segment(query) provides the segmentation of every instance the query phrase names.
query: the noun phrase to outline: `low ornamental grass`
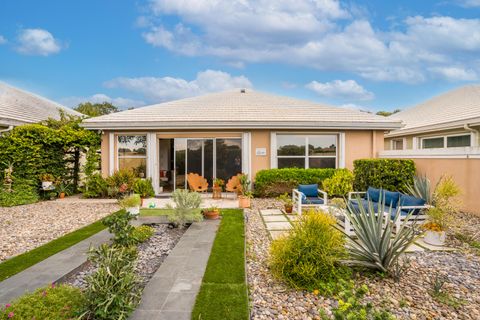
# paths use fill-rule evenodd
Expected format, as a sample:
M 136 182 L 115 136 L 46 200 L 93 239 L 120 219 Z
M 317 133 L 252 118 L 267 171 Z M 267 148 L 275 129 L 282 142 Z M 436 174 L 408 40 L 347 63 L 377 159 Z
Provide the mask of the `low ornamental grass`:
M 348 278 L 350 273 L 348 268 L 341 265 L 340 261 L 346 258 L 345 239 L 341 232 L 334 228 L 336 222 L 335 218 L 325 212 L 312 210 L 300 217 L 291 230 L 288 235 L 273 241 L 270 250 L 269 264 L 273 275 L 283 280 L 292 287 L 299 289 L 318 290 L 324 294 L 331 294 L 338 290 L 337 285 L 339 279 Z
M 0 310 L 0 319 L 50 319 L 60 320 L 65 319 L 75 319 L 80 315 L 84 307 L 86 300 L 82 292 L 77 288 L 71 286 L 63 285 L 58 286 L 52 285 L 53 286 L 37 289 L 35 292 L 26 294 L 6 305 Z

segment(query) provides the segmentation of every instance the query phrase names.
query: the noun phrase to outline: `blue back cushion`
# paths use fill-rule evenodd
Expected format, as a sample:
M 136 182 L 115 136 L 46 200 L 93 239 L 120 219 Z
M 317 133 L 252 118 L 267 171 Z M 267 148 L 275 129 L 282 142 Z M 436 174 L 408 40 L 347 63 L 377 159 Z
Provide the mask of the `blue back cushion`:
M 402 206 L 421 206 L 425 205 L 426 201 L 420 198 L 403 194 L 402 194 L 400 198 L 400 202 Z
M 385 201 L 385 207 L 389 207 L 396 208 L 397 204 L 398 205 L 401 193 L 397 192 L 386 191 L 386 189 L 383 193 L 383 198 Z
M 380 197 L 380 189 L 372 188 L 374 187 L 369 187 L 367 191 L 367 199 L 368 199 L 373 202 L 378 202 Z
M 308 185 L 299 185 L 298 190 L 298 191 L 303 193 L 306 197 L 318 197 L 318 184 L 312 184 Z

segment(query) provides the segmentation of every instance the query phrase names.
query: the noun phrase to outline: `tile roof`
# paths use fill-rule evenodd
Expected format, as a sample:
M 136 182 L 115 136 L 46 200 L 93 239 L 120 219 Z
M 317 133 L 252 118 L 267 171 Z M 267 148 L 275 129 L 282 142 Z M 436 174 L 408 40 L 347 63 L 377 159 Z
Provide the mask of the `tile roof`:
M 447 129 L 456 126 L 462 126 L 469 123 L 477 123 L 480 119 L 480 85 L 469 85 L 452 90 L 393 115 L 387 118 L 404 121 L 405 126 L 398 130 L 390 132 L 387 136 L 396 136 L 404 134 Z
M 277 96 L 259 92 L 249 89 L 227 91 L 162 103 L 88 119 L 83 122 L 84 127 L 95 129 L 126 129 L 130 128 L 143 129 L 170 128 L 358 128 L 392 129 L 401 127 L 399 120 L 391 119 L 364 112 L 329 106 L 283 96 Z
M 83 115 L 73 110 L 47 99 L 0 82 L 0 124 L 5 125 L 20 125 L 26 123 L 36 123 L 45 120 L 49 117 L 59 119 L 59 109 L 65 110 L 69 114 L 80 116 Z

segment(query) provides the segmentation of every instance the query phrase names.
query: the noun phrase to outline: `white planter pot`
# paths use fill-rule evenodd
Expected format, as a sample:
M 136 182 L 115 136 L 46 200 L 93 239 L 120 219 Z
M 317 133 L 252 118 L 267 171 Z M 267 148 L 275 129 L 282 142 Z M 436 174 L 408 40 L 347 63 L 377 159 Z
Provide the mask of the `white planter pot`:
M 159 189 L 159 193 L 162 193 L 163 191 L 163 186 L 160 186 Z
M 48 181 L 42 181 L 42 187 L 43 189 L 47 189 L 51 187 L 53 183 L 54 182 Z
M 446 235 L 445 231 L 438 232 L 434 231 L 427 230 L 425 233 L 424 240 L 425 243 L 436 246 L 443 246 L 445 243 Z
M 139 207 L 134 207 L 126 208 L 125 210 L 131 214 L 132 215 L 138 215 L 140 212 L 140 207 L 138 206 Z

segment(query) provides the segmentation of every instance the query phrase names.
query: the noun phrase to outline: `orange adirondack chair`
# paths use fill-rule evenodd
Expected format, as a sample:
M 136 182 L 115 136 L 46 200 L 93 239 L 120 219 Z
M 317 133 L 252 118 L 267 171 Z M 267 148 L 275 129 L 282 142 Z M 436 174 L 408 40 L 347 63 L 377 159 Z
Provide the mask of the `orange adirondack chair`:
M 235 194 L 238 194 L 241 189 L 240 179 L 239 179 L 242 174 L 237 174 L 236 176 L 232 176 L 228 181 L 225 187 L 226 192 L 231 192 Z
M 192 191 L 199 192 L 204 192 L 208 190 L 208 184 L 207 180 L 203 177 L 195 173 L 189 173 L 187 176 L 187 180 L 189 187 Z

